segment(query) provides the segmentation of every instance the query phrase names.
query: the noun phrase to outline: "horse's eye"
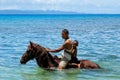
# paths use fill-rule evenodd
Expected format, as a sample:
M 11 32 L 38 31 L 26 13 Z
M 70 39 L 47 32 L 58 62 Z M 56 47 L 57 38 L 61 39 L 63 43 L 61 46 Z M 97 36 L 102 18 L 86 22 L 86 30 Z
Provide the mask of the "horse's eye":
M 29 53 L 31 51 L 28 50 L 25 52 Z
M 32 50 L 33 49 L 28 49 L 27 52 L 31 52 Z

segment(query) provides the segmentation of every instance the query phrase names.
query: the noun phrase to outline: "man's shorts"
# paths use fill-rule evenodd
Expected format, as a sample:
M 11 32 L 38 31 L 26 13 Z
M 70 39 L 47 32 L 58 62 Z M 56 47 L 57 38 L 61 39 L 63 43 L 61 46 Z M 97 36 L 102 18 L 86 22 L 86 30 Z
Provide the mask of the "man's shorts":
M 65 61 L 63 60 L 59 63 L 59 67 L 60 66 L 64 68 L 67 66 L 68 62 L 69 61 Z

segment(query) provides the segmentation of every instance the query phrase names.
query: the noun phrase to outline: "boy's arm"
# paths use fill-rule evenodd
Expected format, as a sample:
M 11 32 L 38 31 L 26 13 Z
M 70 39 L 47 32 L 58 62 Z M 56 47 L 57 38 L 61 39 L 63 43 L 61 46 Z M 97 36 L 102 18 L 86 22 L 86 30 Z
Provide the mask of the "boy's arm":
M 76 54 L 76 49 L 75 47 L 72 51 L 72 54 L 75 58 Z

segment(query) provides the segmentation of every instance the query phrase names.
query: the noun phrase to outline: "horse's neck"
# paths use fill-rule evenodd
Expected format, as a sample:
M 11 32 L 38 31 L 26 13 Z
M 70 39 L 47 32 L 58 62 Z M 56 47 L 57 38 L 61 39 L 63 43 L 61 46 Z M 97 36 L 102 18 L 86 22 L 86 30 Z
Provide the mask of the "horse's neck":
M 41 59 L 44 57 L 41 58 L 42 55 L 46 53 L 45 52 L 43 48 L 44 47 L 39 46 L 39 48 L 37 50 L 35 59 L 36 59 L 38 65 L 41 66 Z
M 54 60 L 51 54 L 46 51 L 43 47 L 41 47 L 41 51 L 37 51 L 37 55 L 36 58 L 37 64 L 41 67 L 45 67 L 43 66 L 48 67 L 56 67 L 58 65 Z

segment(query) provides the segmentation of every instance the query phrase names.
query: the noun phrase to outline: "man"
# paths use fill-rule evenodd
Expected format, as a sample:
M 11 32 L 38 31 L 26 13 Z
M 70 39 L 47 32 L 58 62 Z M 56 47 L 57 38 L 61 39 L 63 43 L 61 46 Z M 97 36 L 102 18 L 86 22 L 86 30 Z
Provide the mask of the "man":
M 45 49 L 49 52 L 58 52 L 64 50 L 63 55 L 62 53 L 62 58 L 59 64 L 58 69 L 65 69 L 68 63 L 71 59 L 72 51 L 73 46 L 72 45 L 72 40 L 69 39 L 69 31 L 67 29 L 63 29 L 65 30 L 62 30 L 62 38 L 65 40 L 63 44 L 57 49 L 51 50 L 47 48 Z

